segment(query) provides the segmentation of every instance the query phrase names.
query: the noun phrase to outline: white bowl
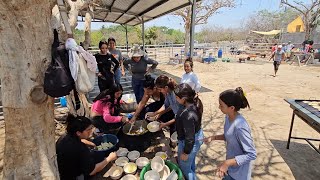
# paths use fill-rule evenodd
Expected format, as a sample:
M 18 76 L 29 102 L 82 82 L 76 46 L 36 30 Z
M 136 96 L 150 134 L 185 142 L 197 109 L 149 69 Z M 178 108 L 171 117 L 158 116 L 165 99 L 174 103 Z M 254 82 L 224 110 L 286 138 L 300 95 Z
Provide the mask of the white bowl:
M 168 156 L 165 152 L 158 152 L 154 155 L 157 156 L 161 157 L 163 160 L 167 160 Z
M 151 164 L 151 169 L 157 171 L 157 172 L 161 172 L 163 169 L 165 165 L 164 161 L 161 157 L 157 156 L 156 156 L 152 159 Z
M 147 171 L 144 176 L 144 179 L 147 180 L 160 180 L 160 175 L 157 171 L 151 170 L 149 171 Z
M 171 142 L 175 143 L 179 142 L 178 141 L 177 137 L 178 138 L 177 132 L 174 132 L 171 136 L 170 140 L 171 138 Z
M 127 156 L 128 152 L 129 152 L 127 148 L 120 148 L 116 153 L 118 157 L 122 157 Z
M 116 179 L 120 179 L 123 173 L 123 168 L 118 166 L 113 167 L 111 168 L 110 175 L 111 179 L 118 180 Z
M 119 157 L 115 162 L 116 165 L 122 167 L 126 165 L 129 161 L 130 160 L 126 157 Z
M 170 168 L 166 165 L 165 165 L 162 171 L 159 173 L 162 180 L 166 180 L 170 173 Z
M 153 112 L 147 112 L 145 115 L 145 119 L 149 121 L 155 121 L 156 120 L 156 116 L 152 117 L 150 117 L 150 114 L 153 114 Z
M 133 162 L 137 160 L 140 156 L 140 152 L 138 151 L 131 151 L 127 154 L 129 155 L 127 156 L 131 162 Z
M 149 163 L 149 159 L 145 157 L 141 157 L 137 159 L 136 162 L 137 165 L 139 169 L 143 169 L 143 167 L 147 165 Z
M 154 122 L 150 122 L 147 126 L 147 129 L 151 132 L 156 132 L 160 130 L 160 123 L 156 121 L 152 121 Z
M 137 180 L 137 177 L 131 174 L 128 174 L 124 176 L 120 179 L 123 180 Z
M 137 165 L 134 163 L 130 162 L 126 164 L 123 168 L 125 173 L 128 174 L 135 174 L 135 173 L 137 169 Z

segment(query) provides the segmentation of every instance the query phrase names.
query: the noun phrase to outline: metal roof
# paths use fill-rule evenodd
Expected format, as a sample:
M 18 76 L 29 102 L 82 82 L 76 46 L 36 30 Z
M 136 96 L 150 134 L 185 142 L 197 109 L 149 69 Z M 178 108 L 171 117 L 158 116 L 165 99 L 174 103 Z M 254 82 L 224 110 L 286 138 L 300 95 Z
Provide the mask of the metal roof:
M 110 22 L 120 24 L 135 25 L 143 23 L 141 17 L 143 17 L 143 22 L 146 22 L 167 14 L 175 11 L 182 8 L 190 5 L 191 4 L 190 0 L 100 0 L 99 4 L 94 6 L 93 18 L 95 21 Z M 79 16 L 85 17 L 86 10 L 84 10 L 79 12 Z

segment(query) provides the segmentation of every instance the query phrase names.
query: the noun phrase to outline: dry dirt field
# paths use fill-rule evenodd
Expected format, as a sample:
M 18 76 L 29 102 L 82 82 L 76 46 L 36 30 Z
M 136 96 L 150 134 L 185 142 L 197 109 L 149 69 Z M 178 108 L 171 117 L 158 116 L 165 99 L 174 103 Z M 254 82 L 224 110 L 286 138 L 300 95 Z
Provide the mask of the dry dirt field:
M 282 64 L 277 77 L 273 77 L 273 67 L 271 62 L 261 60 L 253 62 L 241 63 L 232 62 L 228 63 L 219 62 L 208 64 L 195 62 L 194 71 L 200 80 L 203 87 L 200 94 L 202 100 L 205 108 L 205 115 L 203 121 L 203 126 L 206 136 L 223 133 L 224 116 L 218 108 L 218 99 L 219 93 L 227 89 L 235 88 L 239 86 L 243 88 L 251 106 L 251 110 L 242 110 L 241 112 L 247 119 L 251 127 L 258 155 L 253 168 L 252 180 L 263 179 L 269 180 L 278 179 L 317 180 L 320 176 L 320 155 L 309 146 L 305 141 L 297 140 L 292 140 L 291 145 L 289 150 L 285 149 L 292 115 L 292 110 L 283 98 L 307 99 L 312 98 L 320 99 L 320 67 L 308 66 L 301 67 Z M 213 142 L 209 145 L 203 145 L 197 159 L 197 171 L 199 179 L 219 179 L 215 175 L 215 171 L 217 167 L 225 158 L 225 146 L 223 142 Z M 319 134 L 298 118 L 296 119 L 293 132 L 293 136 L 298 136 L 314 138 L 320 138 Z M 161 63 L 158 67 L 157 75 L 164 73 L 179 80 L 184 72 L 182 65 L 168 65 Z M 2 174 L 4 138 L 4 126 L 0 124 L 0 175 Z M 319 143 L 315 144 L 318 148 Z

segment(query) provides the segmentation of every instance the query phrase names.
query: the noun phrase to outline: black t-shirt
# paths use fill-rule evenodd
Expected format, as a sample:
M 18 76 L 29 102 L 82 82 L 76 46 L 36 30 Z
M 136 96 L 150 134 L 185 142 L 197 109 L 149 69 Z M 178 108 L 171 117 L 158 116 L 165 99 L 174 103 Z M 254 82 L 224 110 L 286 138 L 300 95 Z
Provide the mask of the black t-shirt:
M 180 108 L 178 111 L 175 119 L 176 121 L 176 126 L 178 138 L 180 140 L 185 140 L 185 142 L 184 153 L 188 154 L 192 151 L 195 141 L 195 134 L 200 130 L 201 126 L 201 119 L 198 114 L 197 111 L 196 106 L 192 105 L 188 107 Z
M 99 72 L 104 76 L 109 76 L 111 73 L 112 75 L 111 71 L 115 72 L 115 70 L 119 67 L 119 63 L 114 57 L 114 56 L 108 53 L 109 54 L 103 55 L 99 54 L 95 54 L 97 64 Z
M 60 137 L 56 143 L 56 149 L 58 166 L 61 180 L 72 180 L 76 179 L 77 176 L 84 175 L 85 179 L 89 178 L 89 174 L 93 171 L 95 167 L 95 163 L 93 157 L 88 148 L 84 143 L 82 143 L 78 137 L 67 134 L 61 137 Z

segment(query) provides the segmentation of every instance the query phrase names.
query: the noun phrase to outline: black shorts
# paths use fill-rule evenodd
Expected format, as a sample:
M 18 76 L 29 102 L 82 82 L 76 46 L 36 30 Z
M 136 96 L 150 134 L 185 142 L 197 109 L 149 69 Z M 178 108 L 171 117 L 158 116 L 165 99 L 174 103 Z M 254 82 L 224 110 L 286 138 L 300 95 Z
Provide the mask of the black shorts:
M 274 70 L 278 70 L 280 65 L 280 62 L 276 61 L 273 62 L 274 68 Z

